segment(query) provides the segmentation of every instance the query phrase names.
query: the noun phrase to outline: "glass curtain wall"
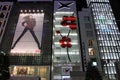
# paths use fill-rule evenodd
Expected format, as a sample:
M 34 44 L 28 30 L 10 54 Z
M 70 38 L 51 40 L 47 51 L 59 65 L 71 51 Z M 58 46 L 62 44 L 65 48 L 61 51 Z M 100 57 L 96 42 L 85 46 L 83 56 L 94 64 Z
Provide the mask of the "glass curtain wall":
M 89 0 L 87 1 L 90 6 L 92 9 L 95 25 L 97 37 L 99 50 L 100 55 L 101 59 L 101 62 L 105 63 L 100 66 L 103 66 L 103 69 L 107 75 L 110 80 L 114 80 L 112 79 L 116 80 L 116 74 L 115 63 L 118 59 L 119 61 L 120 55 L 120 34 L 116 23 L 115 18 L 112 11 L 110 4 L 108 0 Z

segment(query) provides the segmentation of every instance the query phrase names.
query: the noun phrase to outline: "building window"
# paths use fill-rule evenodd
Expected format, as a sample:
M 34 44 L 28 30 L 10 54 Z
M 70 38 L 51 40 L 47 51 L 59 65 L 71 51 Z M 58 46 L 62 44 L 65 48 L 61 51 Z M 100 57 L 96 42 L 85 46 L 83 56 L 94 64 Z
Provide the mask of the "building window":
M 10 13 L 7 13 L 5 18 L 8 18 L 8 14 Z
M 90 23 L 85 23 L 85 28 L 88 29 L 92 29 L 92 28 Z
M 90 17 L 88 16 L 84 16 L 84 21 L 86 22 L 90 22 Z
M 5 14 L 3 12 L 1 13 L 0 14 L 0 18 L 4 18 Z
M 86 31 L 87 38 L 88 37 L 93 37 L 93 32 L 91 31 Z
M 89 46 L 93 46 L 93 40 L 88 40 L 88 44 Z
M 89 55 L 94 55 L 95 51 L 93 48 L 89 48 Z

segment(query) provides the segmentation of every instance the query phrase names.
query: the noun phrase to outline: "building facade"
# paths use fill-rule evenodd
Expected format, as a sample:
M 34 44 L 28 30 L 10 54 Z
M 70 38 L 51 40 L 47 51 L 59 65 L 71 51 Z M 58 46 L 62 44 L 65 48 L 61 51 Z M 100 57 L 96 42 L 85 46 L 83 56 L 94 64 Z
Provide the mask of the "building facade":
M 9 5 L 9 3 L 13 4 L 11 7 L 10 15 L 6 25 L 5 27 L 6 27 L 4 31 L 4 35 L 2 38 L 1 45 L 0 49 L 6 53 L 8 53 L 10 56 L 10 65 L 11 79 L 16 80 L 16 76 L 18 79 L 22 79 L 29 80 L 31 76 L 31 79 L 36 80 L 40 79 L 43 80 L 49 80 L 50 78 L 51 64 L 52 52 L 52 25 L 53 21 L 52 20 L 53 14 L 50 14 L 54 12 L 53 11 L 52 5 L 53 5 L 51 1 L 47 1 L 49 2 L 39 2 L 35 3 L 31 2 L 15 2 L 17 3 L 12 2 L 1 2 L 2 5 L 1 6 Z M 3 5 L 4 3 L 5 5 Z
M 54 12 L 53 29 L 53 52 L 52 56 L 53 54 L 52 61 L 53 65 L 52 63 L 53 71 L 53 75 L 52 73 L 53 77 L 52 80 L 57 80 L 55 79 L 62 80 L 67 79 L 69 80 L 70 78 L 70 72 L 75 70 L 73 68 L 73 67 L 78 66 L 78 71 L 82 70 L 81 57 L 80 47 L 79 43 L 80 43 L 79 41 L 78 26 L 77 14 L 76 7 L 76 1 L 72 0 L 73 1 L 61 1 L 55 0 L 54 3 Z
M 26 80 L 31 78 L 37 80 L 41 79 L 42 80 L 80 80 L 78 79 L 84 80 L 85 76 L 85 72 L 87 71 L 87 63 L 92 60 L 92 65 L 97 67 L 104 79 L 104 75 L 109 80 L 117 80 L 117 73 L 115 65 L 115 62 L 119 60 L 120 56 L 120 33 L 116 23 L 115 18 L 110 5 L 109 0 L 86 0 L 87 4 L 88 4 L 88 8 L 83 8 L 82 11 L 77 11 L 77 4 L 76 0 L 53 0 L 55 1 L 49 0 L 25 0 L 27 1 L 22 0 L 18 0 L 18 2 L 0 2 L 0 49 L 9 54 L 10 56 L 10 67 L 11 75 L 13 79 L 18 80 L 15 78 L 22 79 Z
M 112 80 L 116 79 L 116 71 L 114 62 L 115 63 L 118 59 L 119 61 L 120 53 L 119 55 L 120 50 L 120 46 L 119 48 L 120 42 L 120 35 L 119 30 L 116 23 L 115 18 L 112 11 L 109 1 L 110 0 L 87 0 L 87 3 L 90 8 L 91 6 L 94 21 L 95 25 L 96 34 L 97 38 L 98 47 L 99 51 L 99 53 L 101 60 L 104 64 L 100 65 L 104 67 L 103 68 L 109 79 L 114 79 Z

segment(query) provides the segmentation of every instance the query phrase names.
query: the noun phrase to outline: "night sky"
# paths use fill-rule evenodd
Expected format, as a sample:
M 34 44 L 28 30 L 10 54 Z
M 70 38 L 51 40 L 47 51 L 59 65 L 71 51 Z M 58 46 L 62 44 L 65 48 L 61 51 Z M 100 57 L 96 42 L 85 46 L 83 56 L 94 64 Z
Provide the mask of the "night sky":
M 114 15 L 116 19 L 119 29 L 120 31 L 120 0 L 109 0 L 112 8 L 113 10 Z M 86 2 L 86 0 L 77 0 L 77 2 L 79 6 L 78 5 L 78 10 L 81 11 L 82 7 L 86 7 L 85 8 L 87 7 Z
M 120 0 L 110 0 L 110 3 L 113 10 L 113 12 L 115 16 L 119 29 L 120 32 L 120 3 L 119 5 L 120 1 Z
M 119 2 L 120 4 L 120 0 L 109 0 L 112 8 L 113 10 L 113 12 L 117 21 L 117 23 L 120 31 L 120 6 Z M 77 0 L 77 4 L 79 5 L 77 9 L 80 11 L 81 11 L 82 7 L 87 7 L 86 2 L 86 0 Z M 1 1 L 16 1 L 17 3 L 17 0 L 0 0 Z M 33 0 L 33 1 L 34 1 L 35 0 Z

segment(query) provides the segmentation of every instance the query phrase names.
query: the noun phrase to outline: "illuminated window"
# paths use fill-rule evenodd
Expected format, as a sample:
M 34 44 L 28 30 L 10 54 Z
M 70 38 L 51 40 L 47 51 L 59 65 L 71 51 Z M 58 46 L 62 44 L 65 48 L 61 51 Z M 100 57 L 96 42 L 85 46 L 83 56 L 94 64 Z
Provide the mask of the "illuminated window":
M 89 16 L 84 16 L 84 21 L 89 22 L 90 20 Z
M 28 68 L 26 67 L 21 67 L 17 69 L 17 74 L 19 75 L 23 75 L 27 74 L 28 70 Z
M 88 40 L 88 44 L 89 46 L 93 46 L 93 40 Z
M 89 55 L 94 55 L 95 52 L 93 48 L 89 48 Z

